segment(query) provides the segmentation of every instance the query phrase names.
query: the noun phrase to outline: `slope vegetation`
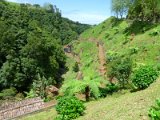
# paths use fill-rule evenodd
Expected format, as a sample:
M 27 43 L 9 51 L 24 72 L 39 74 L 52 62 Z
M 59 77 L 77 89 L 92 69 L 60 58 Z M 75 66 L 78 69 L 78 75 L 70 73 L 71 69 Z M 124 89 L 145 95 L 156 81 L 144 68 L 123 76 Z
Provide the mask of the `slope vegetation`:
M 105 99 L 101 99 L 97 101 L 92 101 L 88 103 L 87 103 L 84 105 L 88 108 L 87 109 L 85 112 L 86 114 L 78 119 L 79 120 L 124 120 L 149 120 L 148 115 L 148 111 L 150 107 L 150 106 L 154 105 L 154 99 L 160 98 L 159 97 L 160 91 L 159 86 L 160 88 L 160 80 L 157 80 L 156 82 L 151 85 L 148 89 L 142 91 L 131 93 L 127 91 L 122 91 L 106 97 Z M 53 120 L 56 116 L 57 115 L 55 110 L 56 109 L 52 108 L 45 111 L 20 118 L 22 120 Z
M 160 43 L 159 39 L 160 29 L 160 25 L 157 24 L 153 25 L 146 23 L 129 21 L 127 20 L 117 20 L 113 16 L 99 25 L 93 27 L 84 32 L 80 37 L 79 40 L 71 43 L 73 47 L 73 53 L 81 59 L 79 65 L 84 77 L 93 74 L 91 75 L 99 76 L 100 79 L 104 79 L 106 77 L 101 76 L 100 68 L 101 64 L 99 57 L 99 48 L 97 47 L 97 43 L 103 44 L 103 50 L 106 61 L 110 60 L 113 56 L 118 54 L 124 56 L 128 56 L 132 58 L 134 65 L 133 67 L 136 68 L 141 65 L 152 65 L 160 69 L 159 65 L 160 57 L 160 47 L 159 49 Z M 159 86 L 160 88 L 160 81 L 159 79 L 148 88 L 144 90 L 136 92 L 131 92 L 128 90 L 122 90 L 116 93 L 107 96 L 106 98 L 97 100 L 98 101 L 92 101 L 85 104 L 87 108 L 85 115 L 79 118 L 79 120 L 123 120 L 148 120 L 148 111 L 150 107 L 154 104 L 155 99 L 159 98 L 160 91 Z M 67 58 L 67 65 L 69 70 L 64 76 L 65 81 L 64 84 L 68 81 L 76 78 L 77 73 L 73 71 L 73 67 L 76 61 L 76 57 L 72 56 Z M 24 117 L 25 120 L 33 118 L 40 118 L 43 113 L 47 116 L 47 114 L 51 114 L 48 112 L 42 112 L 29 117 Z M 50 120 L 56 116 L 46 118 Z M 53 115 L 56 115 L 54 108 L 52 110 L 54 111 Z
M 104 42 L 105 43 L 106 51 L 106 55 L 108 59 L 114 54 L 128 55 L 134 59 L 135 65 L 144 64 L 149 64 L 156 65 L 159 63 L 160 59 L 160 47 L 159 49 L 160 42 L 159 38 L 160 30 L 160 25 L 157 24 L 153 25 L 146 23 L 139 22 L 126 20 L 117 20 L 116 18 L 112 17 L 102 23 L 101 24 L 91 28 L 84 32 L 80 37 L 86 40 L 90 38 L 94 38 Z

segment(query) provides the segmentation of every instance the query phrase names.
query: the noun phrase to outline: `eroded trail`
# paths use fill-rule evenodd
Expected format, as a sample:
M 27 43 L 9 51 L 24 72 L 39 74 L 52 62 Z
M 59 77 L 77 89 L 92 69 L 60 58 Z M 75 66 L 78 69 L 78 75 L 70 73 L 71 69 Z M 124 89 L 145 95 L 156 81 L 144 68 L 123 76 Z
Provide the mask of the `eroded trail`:
M 93 42 L 97 45 L 98 49 L 98 53 L 99 65 L 100 63 L 99 69 L 100 75 L 104 76 L 105 77 L 107 72 L 106 63 L 106 59 L 104 46 L 103 42 L 100 42 L 100 41 L 93 38 L 90 38 L 89 41 Z
M 98 52 L 98 54 L 100 66 L 99 65 L 100 74 L 104 76 L 105 76 L 107 72 L 106 65 L 106 59 L 105 55 L 104 44 L 100 42 L 97 43 L 98 49 L 99 54 Z
M 106 61 L 105 50 L 103 42 L 100 42 L 100 41 L 93 38 L 91 38 L 87 40 L 97 45 L 98 52 L 97 56 L 99 61 L 99 65 L 98 70 L 101 76 L 106 77 L 107 71 L 106 65 Z M 71 48 L 68 48 L 71 50 L 68 51 L 70 52 L 65 52 L 66 55 L 71 58 L 75 60 L 78 64 L 78 65 L 80 69 L 81 61 L 79 56 L 76 52 L 75 54 L 73 50 L 72 52 Z M 77 74 L 76 79 L 80 80 L 81 79 L 83 78 L 83 75 L 81 71 L 80 70 Z

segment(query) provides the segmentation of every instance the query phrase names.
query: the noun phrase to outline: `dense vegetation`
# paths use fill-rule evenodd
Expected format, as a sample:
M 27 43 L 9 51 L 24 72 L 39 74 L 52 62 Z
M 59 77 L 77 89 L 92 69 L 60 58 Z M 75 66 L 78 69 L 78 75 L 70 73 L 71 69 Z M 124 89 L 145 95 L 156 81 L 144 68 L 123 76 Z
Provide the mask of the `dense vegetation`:
M 134 20 L 132 19 L 143 21 L 152 22 L 156 23 L 155 22 L 159 21 L 160 13 L 160 1 L 158 0 L 112 0 L 112 10 L 115 14 L 118 19 L 119 15 L 121 18 L 127 15 L 127 18 L 131 19 Z
M 0 90 L 12 87 L 15 87 L 19 92 L 26 91 L 37 86 L 44 86 L 41 92 L 44 91 L 46 86 L 56 84 L 60 84 L 62 81 L 61 75 L 65 72 L 65 66 L 66 58 L 62 49 L 62 45 L 69 43 L 69 42 L 77 39 L 79 34 L 89 27 L 88 25 L 78 23 L 61 17 L 60 11 L 57 7 L 50 4 L 45 4 L 42 8 L 38 5 L 23 4 L 19 4 L 2 1 L 0 1 L 0 45 Z
M 70 120 L 75 119 L 84 114 L 85 107 L 81 101 L 74 97 L 70 97 L 67 96 L 59 98 L 58 103 L 56 106 L 56 110 L 59 115 L 56 119 L 57 120 Z
M 131 119 L 146 119 L 149 110 L 149 116 L 155 119 L 159 119 L 159 99 L 157 102 L 157 107 L 151 107 L 152 103 L 159 95 L 159 80 L 155 81 L 159 77 L 160 67 L 159 60 L 160 62 L 160 43 L 159 39 L 160 31 L 159 19 L 160 13 L 159 7 L 160 3 L 158 0 L 112 0 L 112 11 L 116 13 L 116 17 L 111 17 L 102 23 L 87 30 L 80 35 L 79 40 L 71 42 L 72 49 L 71 53 L 66 53 L 69 57 L 65 57 L 62 51 L 61 45 L 69 42 L 74 39 L 77 39 L 77 35 L 81 33 L 87 26 L 74 23 L 67 19 L 63 19 L 58 9 L 52 5 L 44 6 L 43 8 L 36 5 L 33 6 L 21 4 L 19 6 L 3 2 L 2 6 L 5 11 L 2 11 L 1 17 L 2 29 L 2 37 L 0 43 L 2 40 L 0 55 L 2 56 L 1 65 L 1 71 L 0 76 L 1 88 L 12 88 L 1 91 L 0 97 L 4 98 L 5 90 L 10 92 L 9 96 L 14 95 L 16 91 L 13 87 L 17 88 L 17 90 L 22 90 L 32 88 L 27 94 L 28 97 L 40 96 L 44 97 L 46 85 L 62 83 L 61 75 L 65 70 L 65 61 L 68 71 L 63 75 L 64 80 L 60 92 L 62 96 L 56 108 L 58 115 L 57 119 L 73 119 L 82 115 L 85 108 L 78 98 L 87 102 L 87 114 L 79 119 L 122 119 L 126 120 Z M 8 14 L 12 12 L 18 16 L 22 14 L 16 22 L 17 17 L 7 18 L 4 14 L 8 10 L 12 9 Z M 100 45 L 105 48 L 103 49 L 105 61 L 104 65 L 102 65 L 100 60 L 103 54 L 100 51 Z M 95 99 L 97 100 L 101 97 L 107 97 L 96 102 L 88 102 L 89 101 Z M 107 73 L 105 75 L 101 74 L 101 70 L 105 69 L 105 65 Z M 24 13 L 22 12 L 22 8 L 27 11 Z M 35 94 L 37 88 L 39 92 Z M 13 11 L 13 7 L 16 12 L 15 13 Z M 51 20 L 55 18 L 55 22 Z M 77 77 L 80 73 L 81 77 Z M 20 13 L 17 15 L 19 9 Z M 7 27 L 9 23 L 11 26 Z M 11 92 L 13 89 L 15 92 Z M 151 85 L 154 81 L 155 83 Z

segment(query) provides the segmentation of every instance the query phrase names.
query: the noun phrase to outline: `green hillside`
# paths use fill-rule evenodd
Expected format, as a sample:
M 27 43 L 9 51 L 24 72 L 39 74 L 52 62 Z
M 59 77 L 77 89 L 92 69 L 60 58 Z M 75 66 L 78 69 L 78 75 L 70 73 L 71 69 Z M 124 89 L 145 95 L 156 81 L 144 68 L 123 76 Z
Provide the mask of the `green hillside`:
M 0 108 L 3 107 L 4 102 L 14 102 L 37 97 L 41 97 L 44 102 L 44 109 L 16 119 L 25 120 L 70 120 L 74 119 L 83 120 L 150 120 L 160 120 L 160 44 L 160 0 L 111 0 L 111 10 L 116 17 L 111 17 L 99 24 L 93 26 L 76 22 L 63 17 L 64 13 L 54 5 L 47 3 L 42 6 L 36 4 L 7 2 L 7 0 L 1 0 L 0 3 Z M 50 102 L 55 105 L 49 108 Z M 83 19 L 82 15 L 78 14 Z M 26 109 L 31 108 L 27 106 Z M 74 10 L 73 12 L 79 13 Z M 38 103 L 36 106 L 33 107 L 38 107 Z
M 69 44 L 72 45 L 72 52 L 67 54 L 67 62 L 66 66 L 68 67 L 68 72 L 63 75 L 64 80 L 63 84 L 64 86 L 71 81 L 75 82 L 74 81 L 77 77 L 78 73 L 72 69 L 77 61 L 79 66 L 79 71 L 83 72 L 83 77 L 89 76 L 96 77 L 103 80 L 108 84 L 108 78 L 101 75 L 99 69 L 100 65 L 99 50 L 97 43 L 104 43 L 104 48 L 106 60 L 106 70 L 110 64 L 109 59 L 115 55 L 128 56 L 133 59 L 133 70 L 143 65 L 152 65 L 159 70 L 160 52 L 160 43 L 159 39 L 160 29 L 160 24 L 149 24 L 138 22 L 134 22 L 127 20 L 118 20 L 112 17 L 102 23 L 87 30 L 80 35 L 80 39 Z M 160 91 L 159 89 L 160 85 L 160 81 L 159 79 L 148 88 L 137 92 L 131 92 L 132 88 L 120 90 L 116 92 L 111 95 L 107 95 L 107 97 L 85 103 L 86 108 L 85 115 L 77 119 L 80 120 L 91 120 L 89 119 L 95 120 L 99 119 L 100 120 L 149 120 L 148 114 L 148 110 L 149 110 L 151 106 L 155 104 L 155 100 L 159 98 Z M 53 108 L 46 111 L 31 115 L 23 117 L 23 120 L 36 119 L 40 120 L 44 118 L 49 120 L 56 117 L 56 112 L 54 108 Z M 80 95 L 79 98 L 84 100 L 84 97 Z
M 78 41 L 75 41 L 71 43 L 73 46 L 73 52 L 77 53 L 80 58 L 80 70 L 83 74 L 83 76 L 98 76 L 99 79 L 104 79 L 100 74 L 99 69 L 100 63 L 98 55 L 98 51 L 97 42 L 104 43 L 104 48 L 106 60 L 107 69 L 110 63 L 109 60 L 113 57 L 117 55 L 122 56 L 126 56 L 130 57 L 133 61 L 133 71 L 141 66 L 146 65 L 151 65 L 159 70 L 160 54 L 160 43 L 159 39 L 160 29 L 160 24 L 150 24 L 143 22 L 138 22 L 127 20 L 119 20 L 113 17 L 111 17 L 102 23 L 89 29 L 82 33 Z M 78 119 L 83 120 L 90 120 L 91 118 L 94 120 L 100 119 L 101 120 L 133 120 L 133 118 L 136 120 L 148 120 L 148 111 L 150 107 L 155 103 L 155 99 L 159 98 L 159 80 L 151 86 L 151 87 L 145 90 L 137 92 L 131 93 L 130 90 L 119 91 L 119 92 L 100 100 L 86 103 L 87 108 L 86 115 Z M 68 64 L 69 70 L 65 76 L 65 80 L 64 85 L 68 83 L 67 82 L 76 78 L 77 73 L 73 72 L 74 61 L 76 63 L 76 59 L 69 60 L 70 56 L 68 59 Z M 107 76 L 105 79 L 106 83 L 108 82 Z
M 97 101 L 92 101 L 84 105 L 88 108 L 87 109 L 85 112 L 85 115 L 77 119 L 80 120 L 125 120 L 149 120 L 148 115 L 148 111 L 150 107 L 151 106 L 155 104 L 154 98 L 155 99 L 159 98 L 160 90 L 160 80 L 158 80 L 147 89 L 142 91 L 131 93 L 127 91 L 122 91 L 106 97 L 105 99 L 101 99 Z M 35 114 L 26 116 L 22 118 L 19 119 L 21 120 L 46 120 L 53 120 L 56 116 L 57 114 L 54 108 Z
M 158 24 L 153 25 L 142 22 L 138 22 L 127 20 L 116 20 L 116 18 L 112 17 L 110 18 L 99 25 L 96 26 L 84 32 L 80 37 L 86 40 L 87 40 L 91 38 L 94 38 L 100 41 L 104 42 L 106 50 L 106 56 L 108 56 L 115 53 L 128 55 L 133 58 L 136 64 L 147 64 L 158 65 L 160 60 L 160 47 L 159 49 L 160 42 L 159 38 L 160 30 L 160 25 Z

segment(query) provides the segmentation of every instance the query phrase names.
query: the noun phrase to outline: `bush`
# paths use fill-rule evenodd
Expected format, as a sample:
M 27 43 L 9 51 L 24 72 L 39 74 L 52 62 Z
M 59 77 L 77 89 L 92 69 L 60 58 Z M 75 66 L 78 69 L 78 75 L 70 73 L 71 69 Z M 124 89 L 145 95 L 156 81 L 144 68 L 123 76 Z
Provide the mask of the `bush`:
M 58 99 L 58 103 L 56 107 L 56 111 L 57 111 L 59 115 L 58 116 L 56 119 L 61 120 L 71 120 L 77 118 L 82 115 L 83 115 L 85 108 L 85 107 L 81 101 L 74 97 L 60 97 L 62 98 Z
M 158 29 L 154 29 L 153 31 L 148 34 L 151 36 L 157 36 L 158 35 L 160 31 Z
M 110 78 L 114 78 L 114 77 L 118 79 L 118 81 L 122 88 L 125 88 L 125 85 L 129 83 L 130 73 L 131 75 L 132 69 L 132 60 L 128 57 L 123 57 L 125 58 L 120 57 L 116 59 L 117 60 L 112 61 L 110 65 L 108 67 L 108 77 Z
M 137 47 L 132 47 L 130 48 L 129 49 L 130 55 L 132 55 L 138 53 L 139 48 Z
M 75 72 L 78 72 L 79 71 L 79 67 L 77 61 L 73 67 L 73 71 Z
M 100 91 L 100 97 L 106 97 L 108 93 L 109 94 L 113 94 L 113 93 L 118 91 L 119 90 L 119 86 L 115 84 L 111 83 L 109 84 L 107 84 L 105 88 L 101 88 L 99 89 Z
M 3 99 L 13 99 L 15 96 L 17 92 L 16 88 L 12 87 L 11 88 L 2 90 L 0 94 L 0 98 Z
M 147 88 L 150 84 L 154 82 L 154 80 L 156 80 L 158 76 L 158 72 L 154 69 L 152 68 L 154 67 L 148 66 L 143 66 L 141 67 L 137 70 L 135 71 L 132 77 L 132 82 L 136 88 L 137 87 L 139 89 L 143 89 Z
M 149 117 L 153 120 L 160 120 L 160 99 L 157 99 L 156 101 L 156 105 L 151 107 L 149 111 L 149 115 L 148 113 Z

